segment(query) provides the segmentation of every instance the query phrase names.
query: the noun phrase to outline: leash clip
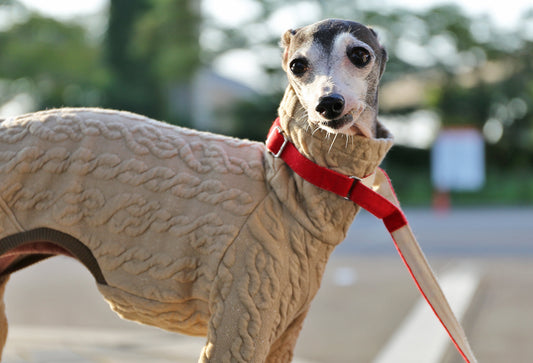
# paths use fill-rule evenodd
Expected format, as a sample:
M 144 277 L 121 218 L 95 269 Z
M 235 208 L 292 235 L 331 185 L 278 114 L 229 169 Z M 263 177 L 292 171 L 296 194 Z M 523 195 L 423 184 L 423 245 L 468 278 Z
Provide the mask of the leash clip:
M 347 195 L 343 197 L 346 200 L 351 200 L 351 195 L 356 183 L 360 182 L 361 180 L 361 178 L 354 176 L 349 176 L 350 179 L 352 179 L 352 183 L 348 191 Z
M 280 126 L 276 126 L 275 129 L 283 138 L 284 140 L 281 146 L 277 152 L 276 153 L 270 152 L 272 153 L 274 157 L 279 158 L 283 152 L 289 141 L 288 139 L 283 132 L 283 131 Z

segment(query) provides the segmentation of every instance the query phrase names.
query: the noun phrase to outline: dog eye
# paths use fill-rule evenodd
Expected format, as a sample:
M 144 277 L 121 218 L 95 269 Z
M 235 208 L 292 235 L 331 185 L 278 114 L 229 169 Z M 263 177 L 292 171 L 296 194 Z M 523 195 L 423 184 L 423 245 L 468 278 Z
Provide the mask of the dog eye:
M 352 48 L 347 51 L 347 55 L 350 60 L 356 67 L 361 68 L 365 67 L 371 60 L 371 55 L 370 53 L 366 48 L 362 47 L 355 47 L 353 48 Z
M 292 60 L 290 64 L 290 69 L 292 73 L 296 76 L 301 76 L 305 73 L 306 73 L 309 68 L 309 65 L 307 60 L 303 58 L 298 58 L 293 60 Z

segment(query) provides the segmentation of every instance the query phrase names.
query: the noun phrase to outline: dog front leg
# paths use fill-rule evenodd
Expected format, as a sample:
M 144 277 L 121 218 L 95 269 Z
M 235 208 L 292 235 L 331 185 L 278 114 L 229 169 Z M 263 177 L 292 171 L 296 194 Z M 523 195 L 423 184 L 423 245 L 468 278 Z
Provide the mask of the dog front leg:
M 265 362 L 271 345 L 275 339 L 275 332 L 280 323 L 280 296 L 279 279 L 274 266 L 274 260 L 259 244 L 247 249 L 229 251 L 220 266 L 211 292 L 210 301 L 211 318 L 209 322 L 208 339 L 199 362 L 229 362 L 234 363 Z
M 281 336 L 274 343 L 271 348 L 267 358 L 265 362 L 272 363 L 286 363 L 291 362 L 293 358 L 293 354 L 297 339 L 302 328 L 304 320 L 307 314 L 308 310 L 298 316 L 289 326 Z
M 210 322 L 206 345 L 203 350 L 199 362 L 237 363 L 265 362 L 267 357 L 272 339 L 273 326 L 273 316 L 269 311 L 257 309 L 256 301 L 250 300 L 247 305 L 235 300 L 231 294 L 228 299 L 223 303 L 218 304 Z

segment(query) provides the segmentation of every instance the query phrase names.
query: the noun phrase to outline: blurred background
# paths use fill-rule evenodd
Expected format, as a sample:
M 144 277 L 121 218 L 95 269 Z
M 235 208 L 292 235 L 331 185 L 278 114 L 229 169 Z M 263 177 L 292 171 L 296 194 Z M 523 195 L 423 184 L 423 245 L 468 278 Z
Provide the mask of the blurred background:
M 533 281 L 533 246 L 531 239 L 533 213 L 533 6 L 529 0 L 488 1 L 390 0 L 367 1 L 317 0 L 293 1 L 277 0 L 86 0 L 81 2 L 56 0 L 0 0 L 0 118 L 53 107 L 94 106 L 127 110 L 179 125 L 262 141 L 275 115 L 286 81 L 280 66 L 279 38 L 283 32 L 330 16 L 351 19 L 373 26 L 390 57 L 380 91 L 381 119 L 397 139 L 384 164 L 423 247 L 439 270 L 445 271 L 457 262 L 476 267 L 475 295 L 464 323 L 483 362 L 533 362 L 533 294 L 526 289 Z M 418 296 L 407 277 L 384 229 L 370 216 L 362 213 L 331 262 L 320 293 L 298 346 L 297 354 L 308 362 L 369 362 L 378 355 Z M 55 287 L 43 274 L 60 277 L 75 267 L 64 260 L 57 265 L 43 263 L 42 274 L 19 272 L 19 285 L 8 284 L 8 313 L 18 325 L 56 322 L 60 325 L 107 325 L 111 328 L 124 328 L 92 300 L 97 291 L 85 294 L 80 282 L 65 278 L 66 284 L 56 288 L 71 297 L 49 301 L 54 310 L 34 311 L 21 308 L 36 296 L 45 301 L 46 291 Z M 14 330 L 7 362 L 39 361 L 44 353 L 31 355 L 20 353 L 41 330 Z M 70 305 L 97 306 L 94 318 L 83 319 L 68 310 Z M 90 361 L 68 355 L 64 362 L 133 362 L 132 357 Z M 449 352 L 437 361 L 457 362 L 461 359 Z M 143 358 L 137 350 L 138 361 L 163 362 Z M 91 277 L 83 270 L 87 285 Z M 396 362 L 417 362 L 415 358 Z M 71 347 L 77 343 L 64 338 Z
M 371 25 L 376 29 L 390 56 L 381 91 L 381 118 L 396 136 L 397 146 L 389 155 L 387 165 L 402 203 L 428 205 L 434 198 L 430 174 L 431 146 L 442 128 L 467 128 L 477 130 L 483 139 L 485 167 L 481 172 L 484 178 L 472 188 L 450 187 L 452 202 L 458 204 L 533 203 L 532 165 L 533 160 L 533 8 L 527 0 L 490 4 L 482 2 L 402 1 L 398 0 L 356 1 L 213 0 L 94 0 L 81 3 L 55 0 L 1 0 L 0 5 L 0 117 L 48 108 L 66 106 L 97 106 L 128 110 L 172 123 L 261 141 L 273 119 L 286 82 L 280 66 L 279 38 L 284 31 L 328 17 L 350 18 Z

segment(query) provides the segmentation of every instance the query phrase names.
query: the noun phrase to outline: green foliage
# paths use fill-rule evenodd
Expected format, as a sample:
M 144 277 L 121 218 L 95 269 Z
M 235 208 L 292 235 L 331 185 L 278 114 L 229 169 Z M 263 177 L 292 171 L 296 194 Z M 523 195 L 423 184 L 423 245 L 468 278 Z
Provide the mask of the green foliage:
M 199 66 L 198 19 L 193 0 L 110 0 L 108 28 L 101 43 L 89 38 L 85 28 L 75 22 L 63 22 L 29 12 L 15 0 L 0 3 L 0 10 L 16 9 L 20 19 L 0 30 L 0 106 L 19 94 L 30 95 L 36 109 L 66 106 L 100 106 L 133 111 L 152 117 L 171 121 L 186 120 L 189 116 L 185 107 L 183 114 L 171 113 L 168 91 L 173 87 L 185 87 Z
M 3 79 L 6 85 L 0 93 L 0 105 L 18 94 L 25 93 L 30 95 L 36 103 L 37 108 L 57 107 L 65 105 L 77 106 L 97 104 L 101 97 L 101 89 L 105 84 L 108 75 L 100 60 L 101 52 L 98 46 L 88 41 L 84 30 L 81 26 L 62 22 L 32 14 L 23 21 L 15 24 L 10 28 L 0 32 L 0 79 Z
M 134 50 L 139 56 L 152 59 L 154 70 L 160 80 L 168 85 L 177 82 L 188 81 L 198 67 L 200 50 L 198 39 L 199 35 L 198 25 L 200 21 L 199 15 L 194 8 L 196 2 L 189 0 L 149 0 L 150 9 L 144 13 L 137 23 L 134 32 Z
M 239 120 L 239 122 L 235 122 L 232 135 L 237 137 L 250 139 L 257 141 L 264 141 L 270 127 L 276 116 L 282 94 L 276 94 L 264 96 L 258 96 L 250 100 L 242 101 L 237 103 L 227 110 L 226 110 L 234 120 Z
M 489 116 L 489 109 L 484 106 L 493 99 L 494 94 L 488 85 L 483 83 L 471 88 L 465 88 L 460 86 L 454 82 L 442 85 L 437 96 L 436 102 L 434 105 L 436 109 L 441 110 L 442 121 L 445 125 L 462 126 L 474 126 L 481 129 Z
M 105 47 L 107 64 L 111 71 L 104 106 L 111 108 L 128 110 L 156 118 L 161 117 L 162 96 L 158 85 L 158 81 L 154 74 L 152 66 L 152 59 L 146 55 L 142 56 L 137 54 L 133 50 L 135 39 L 133 35 L 138 21 L 146 11 L 150 9 L 148 0 L 111 0 L 110 4 L 109 21 L 105 42 Z
M 176 109 L 170 106 L 169 91 L 172 87 L 188 88 L 191 79 L 199 65 L 198 20 L 193 0 L 111 0 L 108 31 L 105 43 L 112 77 L 107 94 L 107 107 L 127 109 L 153 117 L 176 123 L 187 123 L 191 111 L 187 108 L 188 102 L 184 102 L 178 113 L 172 111 Z

